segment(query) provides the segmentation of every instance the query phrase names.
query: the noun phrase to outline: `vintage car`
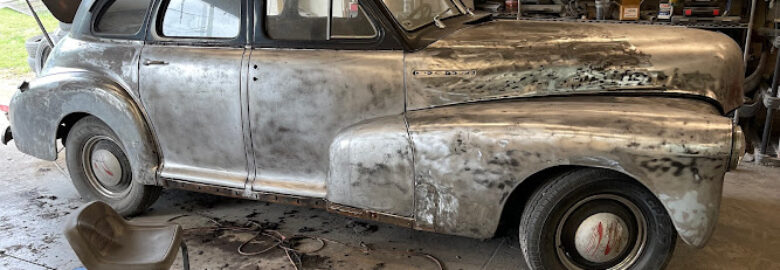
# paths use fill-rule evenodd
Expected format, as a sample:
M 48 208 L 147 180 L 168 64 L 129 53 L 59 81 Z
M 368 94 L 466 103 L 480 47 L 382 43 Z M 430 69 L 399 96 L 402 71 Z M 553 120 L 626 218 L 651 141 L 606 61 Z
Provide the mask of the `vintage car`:
M 735 169 L 744 150 L 743 135 L 729 117 L 741 104 L 744 69 L 738 45 L 724 34 L 694 29 L 609 24 L 500 20 L 469 10 L 460 0 L 81 0 L 70 34 L 56 45 L 40 77 L 20 88 L 10 104 L 10 129 L 4 133 L 3 143 L 13 138 L 20 151 L 45 160 L 56 160 L 59 138 L 66 149 L 67 166 L 74 185 L 84 199 L 105 201 L 124 215 L 140 214 L 157 199 L 163 187 L 322 208 L 330 212 L 427 231 L 484 239 L 515 227 L 525 258 L 531 268 L 559 269 L 663 269 L 673 253 L 677 235 L 686 243 L 700 248 L 707 242 L 717 221 L 725 172 Z

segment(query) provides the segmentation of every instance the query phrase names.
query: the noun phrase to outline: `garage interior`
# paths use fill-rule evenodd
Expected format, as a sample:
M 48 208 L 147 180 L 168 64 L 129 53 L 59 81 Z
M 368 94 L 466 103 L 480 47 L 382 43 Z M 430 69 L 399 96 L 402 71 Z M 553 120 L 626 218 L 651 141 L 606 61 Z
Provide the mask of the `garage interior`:
M 447 269 L 527 269 L 514 233 L 507 233 L 487 241 L 416 231 L 391 225 L 345 217 L 321 210 L 278 204 L 269 204 L 176 190 L 168 190 L 147 214 L 132 220 L 160 222 L 183 215 L 190 215 L 175 220 L 185 228 L 215 228 L 211 218 L 226 224 L 242 226 L 251 221 L 272 225 L 285 235 L 302 234 L 320 236 L 329 240 L 324 249 L 304 257 L 303 269 L 439 269 L 438 264 L 418 253 L 434 255 Z M 0 195 L 5 205 L 0 215 L 0 225 L 2 229 L 0 266 L 5 269 L 76 269 L 82 265 L 62 235 L 62 224 L 72 212 L 84 203 L 73 188 L 68 176 L 59 170 L 65 166 L 62 160 L 56 164 L 27 157 L 10 146 L 0 146 L 3 157 L 0 161 L 0 167 L 4 172 L 2 180 L 5 187 Z M 718 224 L 712 238 L 704 249 L 696 249 L 679 242 L 667 269 L 775 269 L 780 267 L 780 252 L 775 247 L 780 241 L 780 214 L 777 210 L 780 205 L 780 183 L 776 182 L 778 169 L 744 162 L 738 170 L 727 174 Z M 219 232 L 203 229 L 195 229 L 185 234 L 192 269 L 292 269 L 284 251 L 278 250 L 255 256 L 242 256 L 236 251 L 241 244 L 252 237 L 253 233 L 229 231 Z M 181 269 L 181 261 L 178 257 L 172 269 Z
M 655 25 L 701 29 L 723 33 L 735 41 L 743 49 L 745 69 L 744 105 L 727 115 L 744 130 L 747 152 L 736 170 L 726 173 L 719 217 L 712 237 L 702 249 L 693 248 L 679 241 L 666 269 L 780 269 L 780 202 L 780 118 L 776 112 L 780 107 L 779 93 L 780 69 L 780 8 L 774 0 L 511 0 L 504 1 L 468 0 L 463 3 L 477 13 L 491 13 L 496 20 L 544 21 L 612 25 Z M 369 220 L 349 217 L 294 203 L 269 203 L 166 188 L 157 202 L 142 215 L 130 218 L 134 222 L 181 224 L 188 260 L 178 254 L 171 269 L 182 269 L 186 263 L 192 269 L 530 269 L 523 258 L 516 227 L 502 227 L 495 238 L 482 240 L 415 230 Z M 71 183 L 62 145 L 55 162 L 39 160 L 18 151 L 13 141 L 0 146 L 0 229 L 0 269 L 80 269 L 84 266 L 63 234 L 63 225 L 85 204 Z M 0 108 L 7 112 L 11 96 L 22 82 L 34 78 L 9 78 L 0 81 Z M 284 239 L 265 251 L 263 243 L 249 241 L 263 233 L 275 233 L 270 239 Z M 314 5 L 306 8 L 313 14 L 329 14 L 328 5 Z M 269 7 L 281 7 L 284 0 L 272 0 Z M 9 126 L 4 114 L 0 119 L 0 127 Z M 387 1 L 399 6 L 412 0 Z M 345 10 L 352 1 L 337 1 Z

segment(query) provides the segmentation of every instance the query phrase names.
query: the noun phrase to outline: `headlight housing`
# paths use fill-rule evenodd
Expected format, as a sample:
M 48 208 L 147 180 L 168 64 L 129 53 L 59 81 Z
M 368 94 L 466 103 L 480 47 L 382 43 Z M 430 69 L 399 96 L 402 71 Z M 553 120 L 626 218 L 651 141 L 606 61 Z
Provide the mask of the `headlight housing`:
M 742 129 L 739 125 L 734 125 L 732 136 L 732 146 L 730 159 L 729 170 L 735 170 L 744 156 L 745 152 L 746 144 L 745 137 Z

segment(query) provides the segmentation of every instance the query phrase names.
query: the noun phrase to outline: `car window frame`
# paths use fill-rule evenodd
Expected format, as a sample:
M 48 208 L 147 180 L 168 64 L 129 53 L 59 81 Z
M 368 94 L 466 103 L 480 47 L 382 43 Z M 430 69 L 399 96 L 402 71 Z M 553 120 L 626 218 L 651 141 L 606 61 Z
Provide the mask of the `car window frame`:
M 208 37 L 170 37 L 162 34 L 162 29 L 165 12 L 167 7 L 171 0 L 156 0 L 151 13 L 146 39 L 147 44 L 166 45 L 199 46 L 202 47 L 243 47 L 247 45 L 249 39 L 248 28 L 250 18 L 249 13 L 251 0 L 241 0 L 241 10 L 239 32 L 237 36 L 228 38 Z
M 366 19 L 374 30 L 374 36 L 349 36 L 333 35 L 333 19 L 332 14 L 328 16 L 330 26 L 328 27 L 329 35 L 328 40 L 356 40 L 360 39 L 365 40 L 369 40 L 377 38 L 379 34 L 378 28 L 374 20 L 372 20 L 366 12 L 364 8 L 361 7 L 357 10 L 363 15 L 365 15 Z M 333 11 L 332 6 L 331 8 L 331 14 Z
M 134 34 L 113 34 L 105 32 L 97 32 L 97 25 L 104 14 L 104 12 L 117 0 L 97 0 L 91 4 L 89 10 L 92 14 L 89 23 L 89 31 L 91 36 L 111 39 L 134 40 L 144 40 L 148 28 L 150 13 L 151 10 L 158 0 L 149 0 L 150 3 L 145 12 L 142 24 L 139 30 Z
M 436 24 L 433 18 L 428 22 L 411 29 L 408 29 L 402 25 L 400 21 L 398 21 L 397 17 L 388 8 L 385 3 L 382 3 L 386 9 L 390 12 L 390 16 L 395 23 L 400 26 L 403 31 L 409 33 L 413 33 L 432 26 Z M 457 14 L 452 16 L 441 18 L 441 22 L 445 23 L 444 22 L 450 19 L 467 15 L 463 13 L 461 13 L 455 6 L 452 10 L 457 12 Z M 453 1 L 449 1 L 454 5 L 457 5 Z M 454 0 L 459 1 L 461 0 Z
M 314 40 L 283 40 L 273 39 L 265 32 L 266 0 L 254 0 L 254 6 L 253 19 L 254 27 L 252 45 L 255 48 L 276 48 L 299 49 L 330 49 L 353 50 L 399 50 L 404 49 L 403 45 L 395 32 L 386 30 L 392 28 L 389 21 L 379 12 L 371 1 L 361 0 L 358 3 L 365 14 L 376 30 L 376 35 L 372 38 L 344 39 Z

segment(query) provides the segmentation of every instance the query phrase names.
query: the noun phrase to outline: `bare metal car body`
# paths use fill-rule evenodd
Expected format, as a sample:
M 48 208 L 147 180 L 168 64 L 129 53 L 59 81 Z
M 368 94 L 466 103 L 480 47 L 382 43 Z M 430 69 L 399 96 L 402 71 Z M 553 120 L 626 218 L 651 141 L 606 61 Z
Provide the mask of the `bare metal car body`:
M 634 178 L 659 198 L 684 242 L 699 247 L 706 243 L 716 224 L 724 176 L 738 154 L 739 131 L 725 115 L 740 106 L 743 69 L 738 45 L 724 35 L 700 30 L 643 26 L 522 21 L 490 21 L 479 15 L 451 18 L 444 29 L 434 28 L 409 36 L 388 16 L 379 1 L 361 1 L 382 35 L 370 44 L 306 44 L 269 41 L 246 20 L 243 24 L 245 43 L 233 44 L 179 43 L 146 30 L 139 41 L 92 34 L 91 0 L 84 0 L 74 22 L 72 33 L 57 45 L 42 76 L 14 96 L 11 105 L 12 132 L 19 150 L 44 160 L 57 159 L 56 140 L 64 135 L 68 124 L 85 115 L 94 115 L 111 127 L 125 144 L 133 169 L 134 182 L 248 198 L 322 207 L 330 211 L 430 231 L 479 238 L 493 237 L 512 196 L 534 189 L 535 179 L 551 171 L 577 167 L 592 167 L 613 170 Z M 144 29 L 155 29 L 157 21 L 149 19 Z

